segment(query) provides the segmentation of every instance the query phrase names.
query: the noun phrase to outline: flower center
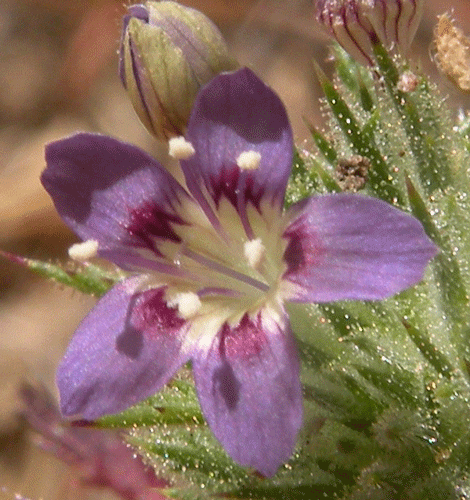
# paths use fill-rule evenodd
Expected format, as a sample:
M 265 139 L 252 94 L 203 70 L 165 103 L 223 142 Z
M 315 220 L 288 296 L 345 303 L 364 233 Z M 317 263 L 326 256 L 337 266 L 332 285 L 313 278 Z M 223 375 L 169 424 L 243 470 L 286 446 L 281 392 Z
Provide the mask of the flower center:
M 139 216 L 141 224 L 148 224 L 139 230 L 149 247 L 151 242 L 155 249 L 139 249 L 139 253 L 146 258 L 167 266 L 168 272 L 149 272 L 142 288 L 154 288 L 165 285 L 165 299 L 169 307 L 177 308 L 180 318 L 192 320 L 194 335 L 212 337 L 225 323 L 236 325 L 246 313 L 254 317 L 263 307 L 277 308 L 282 299 L 279 295 L 279 284 L 286 267 L 283 257 L 287 242 L 282 236 L 285 222 L 278 208 L 272 205 L 270 201 L 262 201 L 257 208 L 248 201 L 242 218 L 230 200 L 222 196 L 212 208 L 219 224 L 214 225 L 195 201 L 191 198 L 180 199 L 174 214 L 162 222 L 161 212 L 157 210 L 158 218 L 147 214 L 151 207 L 146 208 L 146 216 Z M 147 221 L 154 221 L 150 226 Z

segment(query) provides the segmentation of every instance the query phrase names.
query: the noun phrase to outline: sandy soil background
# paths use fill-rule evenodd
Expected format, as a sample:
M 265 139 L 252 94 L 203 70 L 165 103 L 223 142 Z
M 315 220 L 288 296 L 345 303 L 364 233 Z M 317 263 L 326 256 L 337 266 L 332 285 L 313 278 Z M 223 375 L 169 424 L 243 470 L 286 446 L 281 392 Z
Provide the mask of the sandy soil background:
M 122 0 L 0 0 L 0 249 L 36 258 L 64 261 L 67 248 L 76 240 L 60 221 L 39 182 L 39 175 L 44 167 L 43 148 L 46 143 L 79 130 L 98 131 L 134 143 L 158 156 L 162 153 L 161 147 L 147 134 L 136 118 L 116 75 L 120 19 L 124 11 Z M 17 492 L 31 499 L 57 500 L 118 498 L 109 492 L 77 488 L 77 472 L 37 449 L 32 443 L 30 430 L 19 416 L 22 407 L 17 388 L 22 381 L 41 382 L 55 394 L 54 373 L 57 364 L 76 325 L 94 303 L 93 299 L 43 281 L 10 263 L 0 260 L 0 500 L 14 499 Z M 328 68 L 326 41 L 314 19 L 310 0 L 274 0 L 259 2 L 252 0 L 193 0 L 184 3 L 198 8 L 214 20 L 226 35 L 234 54 L 241 63 L 249 65 L 281 95 L 289 111 L 298 141 L 308 138 L 302 115 L 319 126 L 322 122 L 318 100 L 320 95 L 311 68 L 311 58 Z M 428 51 L 437 14 L 443 12 L 442 1 L 428 0 L 425 15 L 413 49 L 426 71 L 435 73 Z M 453 0 L 454 18 L 470 33 L 470 0 Z M 453 106 L 468 106 L 467 98 L 453 92 L 438 76 Z

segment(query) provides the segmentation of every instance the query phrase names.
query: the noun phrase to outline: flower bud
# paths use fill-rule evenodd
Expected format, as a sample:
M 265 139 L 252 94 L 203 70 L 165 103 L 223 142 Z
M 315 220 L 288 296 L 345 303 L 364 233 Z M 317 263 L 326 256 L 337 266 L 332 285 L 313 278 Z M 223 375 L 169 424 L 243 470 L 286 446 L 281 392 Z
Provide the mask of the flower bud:
M 171 1 L 150 1 L 145 4 L 131 6 L 123 21 L 123 32 L 120 53 L 120 76 L 139 117 L 148 130 L 159 139 L 167 140 L 172 137 L 183 135 L 195 99 L 199 89 L 219 73 L 236 69 L 236 62 L 228 55 L 228 49 L 219 30 L 206 16 L 195 10 Z
M 415 34 L 422 15 L 424 0 L 317 0 L 317 18 L 328 30 L 348 53 L 362 64 L 373 65 L 373 45 L 380 42 L 387 48 L 393 46 L 403 54 L 407 53 Z

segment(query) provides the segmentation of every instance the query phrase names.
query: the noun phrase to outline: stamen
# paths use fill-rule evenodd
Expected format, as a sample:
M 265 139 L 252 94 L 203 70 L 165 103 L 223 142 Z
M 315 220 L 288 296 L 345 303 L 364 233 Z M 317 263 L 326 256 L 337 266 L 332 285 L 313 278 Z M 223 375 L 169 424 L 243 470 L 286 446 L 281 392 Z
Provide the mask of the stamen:
M 252 150 L 243 152 L 237 157 L 236 162 L 239 168 L 243 170 L 254 170 L 258 168 L 260 164 L 261 158 L 261 154 Z
M 83 262 L 88 260 L 94 257 L 96 257 L 99 245 L 97 240 L 88 240 L 81 243 L 73 244 L 68 250 L 68 254 L 71 259 L 78 261 Z
M 167 305 L 170 307 L 177 307 L 180 314 L 183 319 L 188 319 L 194 316 L 201 308 L 202 304 L 197 294 L 190 292 L 183 292 L 181 293 L 177 293 L 173 298 L 168 301 Z
M 209 269 L 239 281 L 264 292 L 269 291 L 269 286 L 262 282 L 251 277 L 229 268 L 213 260 L 209 259 L 190 250 L 185 249 L 183 254 L 196 262 L 205 266 Z
M 244 254 L 250 266 L 251 267 L 256 270 L 259 266 L 265 254 L 265 247 L 262 242 L 260 238 L 255 239 L 251 240 L 244 243 Z
M 190 142 L 186 141 L 183 136 L 178 136 L 180 137 L 175 137 L 170 139 L 168 144 L 169 148 L 169 155 L 178 160 L 184 160 L 189 158 L 195 154 L 195 150 L 193 146 Z

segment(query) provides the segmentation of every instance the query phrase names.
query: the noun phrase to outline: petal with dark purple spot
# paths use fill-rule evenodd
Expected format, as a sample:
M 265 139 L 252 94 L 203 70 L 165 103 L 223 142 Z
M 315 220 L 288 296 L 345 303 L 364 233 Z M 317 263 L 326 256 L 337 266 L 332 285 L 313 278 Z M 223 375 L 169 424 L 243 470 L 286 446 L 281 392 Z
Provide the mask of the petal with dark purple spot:
M 250 70 L 245 68 L 238 71 L 219 75 L 206 85 L 198 95 L 188 126 L 187 138 L 195 148 L 196 154 L 187 160 L 181 162 L 189 189 L 199 202 L 204 191 L 217 203 L 223 195 L 230 200 L 234 206 L 243 211 L 247 200 L 259 207 L 260 200 L 265 197 L 278 202 L 281 209 L 287 181 L 291 170 L 293 145 L 292 134 L 286 112 L 279 98 Z M 260 154 L 260 162 L 258 168 L 242 169 L 237 165 L 237 159 L 242 153 L 251 152 Z
M 150 156 L 136 147 L 108 137 L 93 134 L 81 133 L 48 145 L 46 149 L 47 168 L 43 173 L 41 179 L 44 186 L 52 198 L 58 212 L 71 229 L 84 240 L 98 240 L 100 250 L 126 247 L 140 247 L 154 249 L 155 238 L 178 239 L 171 227 L 176 223 L 183 223 L 177 212 L 181 200 L 190 200 L 189 196 L 177 182 Z
M 358 195 L 339 194 L 314 197 L 303 201 L 290 208 L 292 221 L 283 235 L 289 241 L 284 256 L 288 268 L 283 278 L 296 285 L 297 293 L 291 300 L 314 302 L 325 302 L 337 300 L 373 300 L 385 298 L 415 284 L 421 280 L 427 263 L 437 253 L 437 248 L 426 235 L 420 221 L 380 200 Z
M 116 413 L 156 393 L 189 357 L 181 354 L 181 344 L 187 329 L 187 323 L 178 317 L 175 310 L 167 307 L 163 299 L 164 288 L 138 292 L 139 278 L 131 278 L 118 284 L 102 298 L 77 329 L 57 372 L 57 383 L 59 387 L 62 413 L 67 416 L 78 415 L 87 419 L 94 419 L 105 414 Z
M 237 327 L 231 328 L 225 324 L 208 350 L 199 351 L 193 361 L 194 375 L 199 398 L 203 412 L 214 434 L 234 460 L 242 465 L 253 467 L 265 476 L 272 476 L 281 464 L 289 458 L 294 448 L 297 432 L 302 422 L 302 399 L 297 352 L 290 329 L 271 324 L 269 328 L 264 324 L 260 314 L 254 321 L 246 315 Z

